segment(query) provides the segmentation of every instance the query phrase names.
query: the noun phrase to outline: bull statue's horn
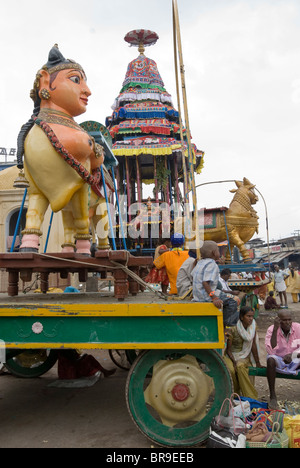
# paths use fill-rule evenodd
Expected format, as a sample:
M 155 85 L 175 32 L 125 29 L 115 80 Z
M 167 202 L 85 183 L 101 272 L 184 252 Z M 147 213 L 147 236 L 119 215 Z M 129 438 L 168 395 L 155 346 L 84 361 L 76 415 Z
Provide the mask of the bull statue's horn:
M 239 188 L 244 184 L 240 181 L 235 181 L 236 186 Z
M 244 185 L 248 186 L 251 190 L 253 188 L 256 186 L 250 182 L 245 176 L 243 180 Z

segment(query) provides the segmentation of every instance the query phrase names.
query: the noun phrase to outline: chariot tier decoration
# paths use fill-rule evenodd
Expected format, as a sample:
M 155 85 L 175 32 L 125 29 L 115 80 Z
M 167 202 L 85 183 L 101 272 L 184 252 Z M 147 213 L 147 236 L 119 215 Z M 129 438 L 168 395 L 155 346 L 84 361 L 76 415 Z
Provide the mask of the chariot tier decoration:
M 204 153 L 196 148 L 196 144 L 192 145 L 193 168 L 189 168 L 187 133 L 182 127 L 180 120 L 180 113 L 174 108 L 171 95 L 167 91 L 158 69 L 156 62 L 145 55 L 145 48 L 155 44 L 159 38 L 156 33 L 148 30 L 140 29 L 131 31 L 123 39 L 132 46 L 138 47 L 139 55 L 136 59 L 129 63 L 124 81 L 119 94 L 114 102 L 112 115 L 106 119 L 106 125 L 109 130 L 113 141 L 112 150 L 119 163 L 116 173 L 119 195 L 123 196 L 128 208 L 127 224 L 133 223 L 133 216 L 130 212 L 130 206 L 137 203 L 147 207 L 139 222 L 140 236 L 131 243 L 131 248 L 138 245 L 143 247 L 145 251 L 155 247 L 162 234 L 161 216 L 153 217 L 153 213 L 159 211 L 163 202 L 168 206 L 181 206 L 189 190 L 189 171 L 200 173 L 202 169 Z M 172 226 L 172 210 L 171 212 L 171 230 Z

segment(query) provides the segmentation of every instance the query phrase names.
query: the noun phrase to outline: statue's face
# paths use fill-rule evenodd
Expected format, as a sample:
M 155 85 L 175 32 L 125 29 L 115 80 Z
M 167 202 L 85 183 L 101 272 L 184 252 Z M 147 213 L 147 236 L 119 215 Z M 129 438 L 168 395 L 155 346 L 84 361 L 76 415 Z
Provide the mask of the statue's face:
M 258 198 L 254 191 L 254 189 L 249 189 L 248 193 L 250 200 L 250 201 L 252 205 L 257 203 L 258 202 Z
M 55 107 L 69 114 L 74 117 L 84 113 L 88 104 L 88 97 L 92 94 L 87 84 L 85 75 L 82 71 L 71 69 L 67 69 L 59 72 L 54 78 L 50 78 L 48 88 L 51 96 L 49 101 L 45 101 L 45 107 Z M 43 86 L 41 82 L 41 89 Z

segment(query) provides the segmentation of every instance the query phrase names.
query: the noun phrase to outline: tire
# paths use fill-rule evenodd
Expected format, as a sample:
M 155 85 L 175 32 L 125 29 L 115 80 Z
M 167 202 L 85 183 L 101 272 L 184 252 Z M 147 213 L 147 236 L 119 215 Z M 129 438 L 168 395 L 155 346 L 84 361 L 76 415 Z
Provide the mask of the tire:
M 4 364 L 6 368 L 12 375 L 23 378 L 36 378 L 41 376 L 48 372 L 56 363 L 58 358 L 57 351 L 53 350 L 27 350 L 10 359 Z
M 230 374 L 221 356 L 215 350 L 189 350 L 185 351 L 159 350 L 148 350 L 139 355 L 131 367 L 128 375 L 126 387 L 126 399 L 128 410 L 134 422 L 140 431 L 153 442 L 164 447 L 190 447 L 201 444 L 208 438 L 211 421 L 219 412 L 225 398 L 230 397 L 233 391 L 233 386 Z

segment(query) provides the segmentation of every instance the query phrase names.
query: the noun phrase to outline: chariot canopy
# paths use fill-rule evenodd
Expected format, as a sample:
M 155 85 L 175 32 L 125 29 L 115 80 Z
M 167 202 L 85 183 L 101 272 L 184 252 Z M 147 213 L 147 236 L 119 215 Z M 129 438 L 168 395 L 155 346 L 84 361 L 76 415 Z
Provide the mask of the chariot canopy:
M 181 204 L 189 190 L 188 182 L 190 169 L 199 174 L 202 170 L 204 154 L 193 142 L 192 147 L 192 155 L 193 161 L 192 170 L 188 163 L 188 145 L 186 129 L 180 125 L 180 114 L 173 104 L 171 95 L 167 91 L 156 62 L 145 55 L 145 48 L 155 44 L 159 38 L 155 32 L 149 30 L 140 29 L 129 32 L 123 39 L 133 47 L 138 47 L 139 53 L 138 57 L 129 63 L 120 91 L 112 106 L 113 112 L 106 120 L 106 125 L 110 132 L 112 139 L 112 150 L 119 163 L 116 173 L 119 194 L 124 195 L 128 207 L 137 202 L 144 202 L 160 204 L 164 202 L 170 206 L 175 203 Z M 129 214 L 127 222 L 132 221 Z M 153 185 L 153 192 L 148 188 Z

